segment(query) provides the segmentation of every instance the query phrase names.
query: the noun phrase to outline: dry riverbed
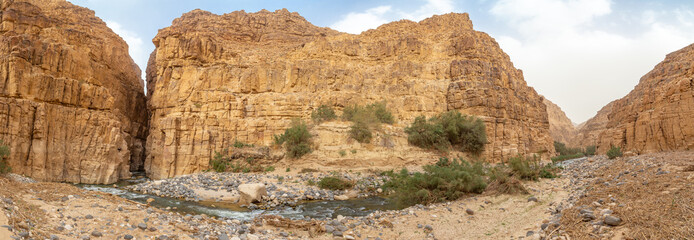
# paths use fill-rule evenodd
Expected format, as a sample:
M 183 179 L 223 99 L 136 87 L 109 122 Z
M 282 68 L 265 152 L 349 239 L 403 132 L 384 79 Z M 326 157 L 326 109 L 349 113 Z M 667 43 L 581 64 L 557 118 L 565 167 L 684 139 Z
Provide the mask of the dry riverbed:
M 683 199 L 692 199 L 692 184 L 694 153 L 671 153 L 670 154 L 648 155 L 609 160 L 601 156 L 569 162 L 565 165 L 561 178 L 524 183 L 530 194 L 524 195 L 477 195 L 450 202 L 425 206 L 419 205 L 400 210 L 376 212 L 363 217 L 344 217 L 322 220 L 290 220 L 267 216 L 262 216 L 246 221 L 197 215 L 188 215 L 159 209 L 105 193 L 80 189 L 70 184 L 52 183 L 32 183 L 27 179 L 15 177 L 0 177 L 0 201 L 4 214 L 0 218 L 0 239 L 31 239 L 208 239 L 395 239 L 540 239 L 544 237 L 551 239 L 639 239 L 665 236 L 677 239 L 692 237 L 691 226 L 685 219 L 692 219 L 691 203 Z M 229 179 L 247 178 L 285 189 L 288 196 L 292 188 L 303 189 L 309 178 L 318 178 L 320 173 L 312 173 L 301 178 L 298 173 L 286 175 L 268 174 L 261 177 L 254 175 L 228 175 Z M 635 218 L 664 209 L 653 204 L 672 203 L 665 209 L 671 217 L 651 217 L 646 221 Z M 664 223 L 678 230 L 669 235 L 652 227 Z M 365 172 L 348 175 L 356 179 L 373 177 L 375 183 L 382 180 Z M 223 175 L 221 182 L 229 182 L 224 175 L 211 174 L 209 180 Z M 608 216 L 619 218 L 619 224 L 606 220 Z M 223 185 L 209 185 L 207 190 L 212 191 Z M 585 217 L 586 210 L 581 209 L 587 209 L 593 216 Z M 639 202 L 638 198 L 654 202 Z M 190 182 L 207 182 L 199 179 Z

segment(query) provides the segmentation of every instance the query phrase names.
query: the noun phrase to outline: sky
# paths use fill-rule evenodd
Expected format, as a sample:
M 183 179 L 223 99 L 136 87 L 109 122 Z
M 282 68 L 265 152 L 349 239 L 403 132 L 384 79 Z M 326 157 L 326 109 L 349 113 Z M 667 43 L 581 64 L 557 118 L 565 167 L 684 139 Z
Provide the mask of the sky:
M 317 0 L 196 0 L 68 0 L 73 3 L 91 9 L 128 43 L 130 54 L 144 72 L 149 55 L 155 49 L 151 41 L 159 29 L 169 26 L 174 19 L 191 10 L 198 8 L 219 14 L 240 10 L 254 12 L 264 9 L 272 11 L 283 8 L 298 13 L 315 25 L 355 34 L 382 24 L 403 19 L 418 21 L 436 14 L 455 12 L 469 12 L 475 30 L 485 32 L 497 40 L 501 47 L 510 57 L 515 67 L 523 70 L 526 82 L 538 92 L 561 107 L 573 123 L 581 123 L 592 117 L 605 105 L 624 96 L 632 90 L 642 76 L 664 59 L 665 55 L 694 43 L 694 0 L 651 1 L 639 0 L 399 0 L 337 0 L 333 1 Z

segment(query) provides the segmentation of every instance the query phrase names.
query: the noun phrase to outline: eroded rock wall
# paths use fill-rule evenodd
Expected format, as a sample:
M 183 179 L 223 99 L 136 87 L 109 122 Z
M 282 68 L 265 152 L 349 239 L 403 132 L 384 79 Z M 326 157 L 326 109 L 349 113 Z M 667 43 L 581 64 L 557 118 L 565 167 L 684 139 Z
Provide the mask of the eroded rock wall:
M 630 151 L 637 154 L 677 150 L 694 150 L 694 44 L 675 52 L 668 54 L 664 61 L 660 63 L 651 71 L 642 77 L 638 85 L 626 96 L 612 103 L 612 109 L 607 117 L 606 129 L 600 133 L 598 141 L 598 152 L 604 153 L 612 146 L 621 146 L 624 151 Z
M 570 144 L 572 140 L 576 135 L 577 131 L 570 119 L 566 115 L 560 107 L 547 99 L 544 99 L 544 103 L 547 107 L 548 117 L 550 128 L 550 133 L 554 141 L 563 142 L 561 143 Z
M 127 44 L 107 27 L 105 23 L 95 16 L 93 11 L 73 5 L 63 0 L 3 0 L 0 4 L 0 123 L 0 139 L 11 148 L 10 162 L 13 172 L 26 175 L 39 180 L 84 183 L 112 183 L 130 174 L 130 161 L 141 163 L 144 156 L 144 141 L 146 137 L 147 111 L 140 71 L 128 55 Z
M 219 15 L 195 9 L 172 22 L 172 26 L 160 30 L 153 41 L 157 49 L 151 55 L 147 73 L 149 103 L 151 114 L 145 167 L 151 178 L 159 179 L 208 169 L 208 162 L 213 153 L 229 146 L 235 140 L 258 144 L 271 144 L 273 135 L 282 133 L 294 117 L 307 119 L 313 109 L 322 104 L 329 104 L 339 109 L 350 104 L 364 104 L 385 100 L 398 120 L 395 126 L 405 127 L 418 115 L 430 116 L 450 109 L 482 117 L 486 123 L 489 142 L 483 155 L 489 161 L 495 161 L 519 154 L 541 153 L 547 155 L 554 152 L 543 98 L 527 85 L 520 70 L 514 68 L 509 58 L 489 35 L 474 30 L 467 14 L 449 14 L 431 17 L 420 22 L 400 21 L 386 24 L 356 36 L 314 26 L 297 14 L 283 10 L 248 13 L 242 11 Z

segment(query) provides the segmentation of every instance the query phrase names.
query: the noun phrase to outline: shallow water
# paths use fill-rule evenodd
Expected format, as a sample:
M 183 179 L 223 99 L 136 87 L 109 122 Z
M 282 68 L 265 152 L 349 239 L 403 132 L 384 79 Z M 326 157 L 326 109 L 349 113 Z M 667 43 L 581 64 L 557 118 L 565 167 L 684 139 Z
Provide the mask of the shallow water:
M 243 220 L 247 220 L 263 214 L 268 215 L 277 215 L 293 219 L 298 219 L 315 218 L 319 219 L 334 218 L 339 215 L 346 216 L 365 216 L 375 211 L 394 210 L 398 209 L 395 203 L 389 199 L 378 197 L 372 197 L 360 199 L 353 199 L 342 201 L 310 201 L 301 203 L 294 207 L 286 207 L 274 210 L 250 210 L 239 207 L 233 204 L 226 204 L 214 202 L 194 202 L 171 198 L 161 197 L 149 194 L 145 194 L 124 190 L 123 187 L 147 181 L 141 177 L 119 182 L 113 185 L 89 185 L 81 184 L 76 186 L 86 190 L 97 191 L 108 193 L 134 201 L 146 204 L 147 199 L 151 198 L 155 200 L 150 205 L 158 208 L 165 209 L 169 206 L 171 211 L 194 215 L 199 214 Z

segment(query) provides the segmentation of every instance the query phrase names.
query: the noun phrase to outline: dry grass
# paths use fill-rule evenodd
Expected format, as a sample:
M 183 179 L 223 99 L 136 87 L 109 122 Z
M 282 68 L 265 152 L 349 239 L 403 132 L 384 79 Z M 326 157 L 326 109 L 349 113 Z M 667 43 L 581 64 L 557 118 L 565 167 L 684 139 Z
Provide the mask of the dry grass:
M 694 160 L 694 152 L 680 152 L 638 156 L 617 160 L 611 166 L 595 171 L 595 177 L 602 179 L 592 186 L 586 197 L 580 199 L 574 206 L 589 205 L 601 199 L 609 203 L 610 196 L 617 199 L 616 206 L 605 206 L 614 211 L 613 215 L 620 217 L 624 221 L 621 226 L 610 228 L 614 232 L 619 232 L 622 238 L 627 239 L 694 239 L 694 202 L 694 188 L 692 178 L 693 173 L 686 171 Z M 563 228 L 572 239 L 594 239 L 599 238 L 599 233 L 593 232 L 593 228 L 590 223 L 582 222 L 577 208 L 573 208 L 563 211 L 562 223 Z M 667 174 L 657 174 L 659 170 L 671 172 Z M 609 181 L 609 187 L 599 182 Z M 611 181 L 620 175 L 619 181 Z M 619 187 L 616 182 L 624 182 Z M 628 175 L 623 173 L 629 171 Z
M 260 220 L 265 221 L 266 224 L 271 226 L 283 228 L 288 229 L 300 229 L 308 232 L 311 237 L 317 236 L 325 231 L 325 229 L 320 221 L 314 220 L 306 221 L 308 220 L 293 220 L 279 216 L 273 215 L 265 215 L 260 218 Z

